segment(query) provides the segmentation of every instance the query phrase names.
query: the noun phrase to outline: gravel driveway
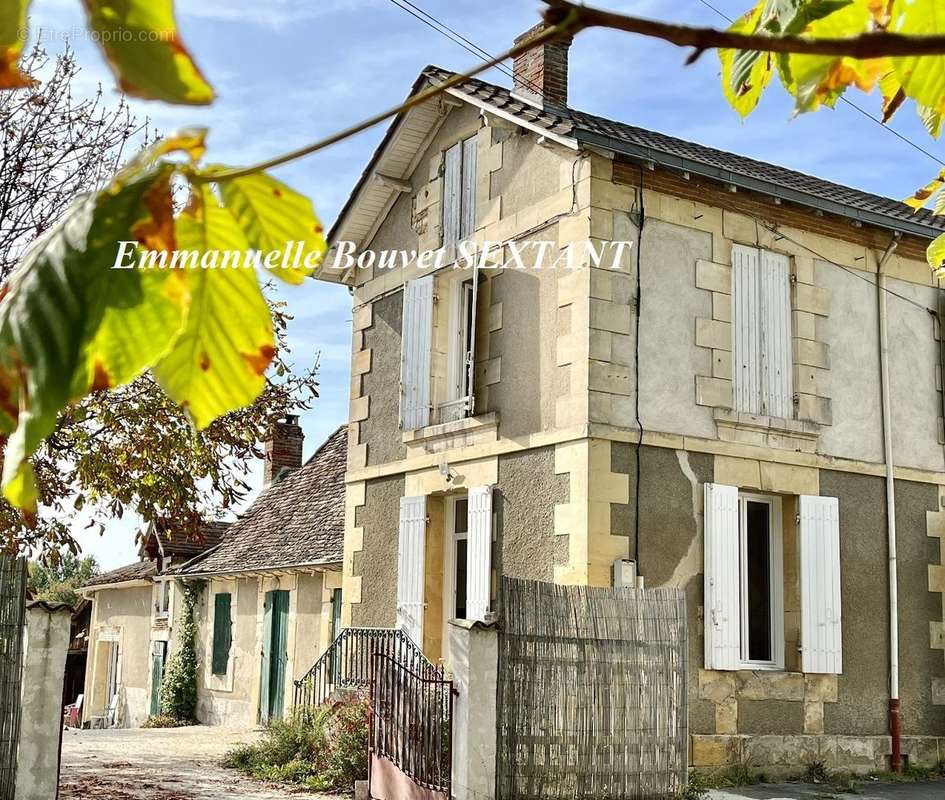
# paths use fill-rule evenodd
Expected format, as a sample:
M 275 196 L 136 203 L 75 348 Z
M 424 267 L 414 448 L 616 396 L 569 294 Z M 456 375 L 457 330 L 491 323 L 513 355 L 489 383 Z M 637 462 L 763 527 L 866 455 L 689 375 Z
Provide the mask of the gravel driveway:
M 196 726 L 187 728 L 155 730 L 66 730 L 63 739 L 60 800 L 205 800 L 227 798 L 243 800 L 299 800 L 306 797 L 331 799 L 335 796 L 295 792 L 253 780 L 218 765 L 225 752 L 238 744 L 256 740 L 258 733 L 215 727 Z

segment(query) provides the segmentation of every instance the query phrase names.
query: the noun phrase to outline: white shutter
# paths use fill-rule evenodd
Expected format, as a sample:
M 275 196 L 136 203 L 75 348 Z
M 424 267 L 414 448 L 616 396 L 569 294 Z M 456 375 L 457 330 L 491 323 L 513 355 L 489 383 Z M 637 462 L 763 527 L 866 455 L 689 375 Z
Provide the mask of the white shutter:
M 759 291 L 759 249 L 734 244 L 732 249 L 733 281 L 732 323 L 733 333 L 733 374 L 735 401 L 735 410 L 755 414 L 761 414 L 761 385 L 760 363 L 761 359 Z
M 425 563 L 426 509 L 426 496 L 402 497 L 400 503 L 396 623 L 398 628 L 404 630 L 416 644 L 422 646 L 424 602 Z
M 458 143 L 445 152 L 444 159 L 443 193 L 442 208 L 442 242 L 444 246 L 458 240 L 460 236 L 461 182 L 462 160 L 462 143 Z
M 462 144 L 462 169 L 461 206 L 459 233 L 459 239 L 465 239 L 471 236 L 475 230 L 475 220 L 476 180 L 478 137 L 474 136 L 465 140 Z
M 411 430 L 429 425 L 430 413 L 430 377 L 433 301 L 433 275 L 428 275 L 412 281 L 407 281 L 404 287 L 402 330 L 400 423 L 403 430 Z
M 491 591 L 492 514 L 492 486 L 476 486 L 469 489 L 468 496 L 467 571 L 467 619 L 484 621 L 487 613 L 490 609 Z
M 839 508 L 837 498 L 813 496 L 800 496 L 800 532 L 801 626 L 802 672 L 842 674 L 841 590 L 840 575 Z
M 740 619 L 739 600 L 740 596 L 739 555 L 738 493 L 737 487 L 706 483 L 704 490 L 704 581 L 705 669 L 728 670 L 738 669 L 740 661 Z
M 789 259 L 785 255 L 761 250 L 761 283 L 762 369 L 763 413 L 769 416 L 791 419 L 794 415 L 790 284 L 789 279 Z
M 478 288 L 480 276 L 480 267 L 476 264 L 473 268 L 471 307 L 469 326 L 469 345 L 465 357 L 465 367 L 467 371 L 468 403 L 467 415 L 472 417 L 475 413 L 475 389 L 474 384 L 477 323 Z

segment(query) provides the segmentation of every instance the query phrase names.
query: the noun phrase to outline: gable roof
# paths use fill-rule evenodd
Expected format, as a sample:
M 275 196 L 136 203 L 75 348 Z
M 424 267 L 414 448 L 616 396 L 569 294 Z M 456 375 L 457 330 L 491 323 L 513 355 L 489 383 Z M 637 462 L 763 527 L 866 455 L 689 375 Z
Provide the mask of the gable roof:
M 92 577 L 80 590 L 139 580 L 146 580 L 157 574 L 157 567 L 155 561 L 145 560 L 132 563 Z
M 146 553 L 153 558 L 161 555 L 166 558 L 172 558 L 177 561 L 191 559 L 195 556 L 219 545 L 231 523 L 222 521 L 202 522 L 197 533 L 192 533 L 168 520 L 161 520 L 150 527 L 139 550 L 142 555 Z
M 345 485 L 344 481 L 347 453 L 347 426 L 340 426 L 302 467 L 279 478 L 264 489 L 244 515 L 232 525 L 221 544 L 170 572 L 190 576 L 247 572 L 308 566 L 340 565 L 343 550 Z
M 445 92 L 572 148 L 595 147 L 638 161 L 697 175 L 874 226 L 930 239 L 945 231 L 945 217 L 936 217 L 926 209 L 915 211 L 902 202 L 835 183 L 790 169 L 572 109 L 540 108 L 513 95 L 509 89 L 475 78 L 465 80 Z M 386 214 L 398 191 L 373 179 L 378 171 L 401 179 L 409 177 L 412 170 L 397 171 L 409 160 L 404 152 L 403 129 L 412 114 L 427 107 L 429 113 L 444 115 L 449 109 L 435 99 L 397 117 L 376 150 L 329 234 L 330 245 L 344 238 L 363 246 L 376 228 L 370 221 Z M 428 85 L 440 84 L 457 74 L 433 65 L 425 68 L 411 89 L 411 96 Z M 414 146 L 423 137 L 412 131 Z M 398 158 L 388 163 L 394 150 Z M 331 279 L 337 276 L 319 275 Z

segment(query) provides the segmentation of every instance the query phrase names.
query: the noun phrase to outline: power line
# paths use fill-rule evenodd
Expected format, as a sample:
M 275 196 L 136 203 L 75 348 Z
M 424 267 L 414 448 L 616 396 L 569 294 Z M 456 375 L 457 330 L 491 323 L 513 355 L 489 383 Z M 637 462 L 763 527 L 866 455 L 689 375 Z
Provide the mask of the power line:
M 945 160 L 941 159 L 906 136 L 885 123 L 843 95 L 839 99 L 844 103 L 900 140 L 945 168 Z M 707 0 L 698 0 L 701 4 L 708 8 L 731 24 L 735 21 Z
M 408 0 L 389 0 L 397 7 L 409 14 L 428 27 L 458 45 L 477 58 L 485 58 L 492 61 L 495 57 L 484 49 L 428 12 Z M 513 71 L 503 64 L 498 64 L 494 67 L 514 81 L 516 76 Z M 526 78 L 520 76 L 519 80 L 524 80 L 537 94 L 542 94 L 541 88 Z

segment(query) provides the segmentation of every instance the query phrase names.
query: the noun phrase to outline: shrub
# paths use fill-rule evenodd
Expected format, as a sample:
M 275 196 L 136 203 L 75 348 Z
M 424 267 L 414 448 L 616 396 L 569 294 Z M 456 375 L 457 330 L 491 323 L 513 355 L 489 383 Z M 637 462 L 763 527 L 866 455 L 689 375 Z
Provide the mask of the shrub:
M 161 685 L 160 692 L 161 715 L 169 717 L 184 723 L 195 723 L 197 702 L 197 659 L 196 646 L 197 630 L 194 612 L 203 585 L 199 583 L 186 583 L 183 588 L 183 611 L 177 647 L 168 662 Z
M 313 711 L 293 712 L 286 720 L 271 720 L 260 743 L 237 747 L 224 756 L 223 766 L 235 769 L 263 780 L 290 783 L 321 791 L 336 790 L 351 790 L 355 781 L 367 777 L 368 706 L 363 699 L 348 699 L 340 702 L 324 704 Z
M 156 729 L 159 728 L 173 728 L 190 726 L 198 723 L 192 720 L 180 720 L 168 715 L 161 714 L 149 717 L 142 725 L 142 728 Z

